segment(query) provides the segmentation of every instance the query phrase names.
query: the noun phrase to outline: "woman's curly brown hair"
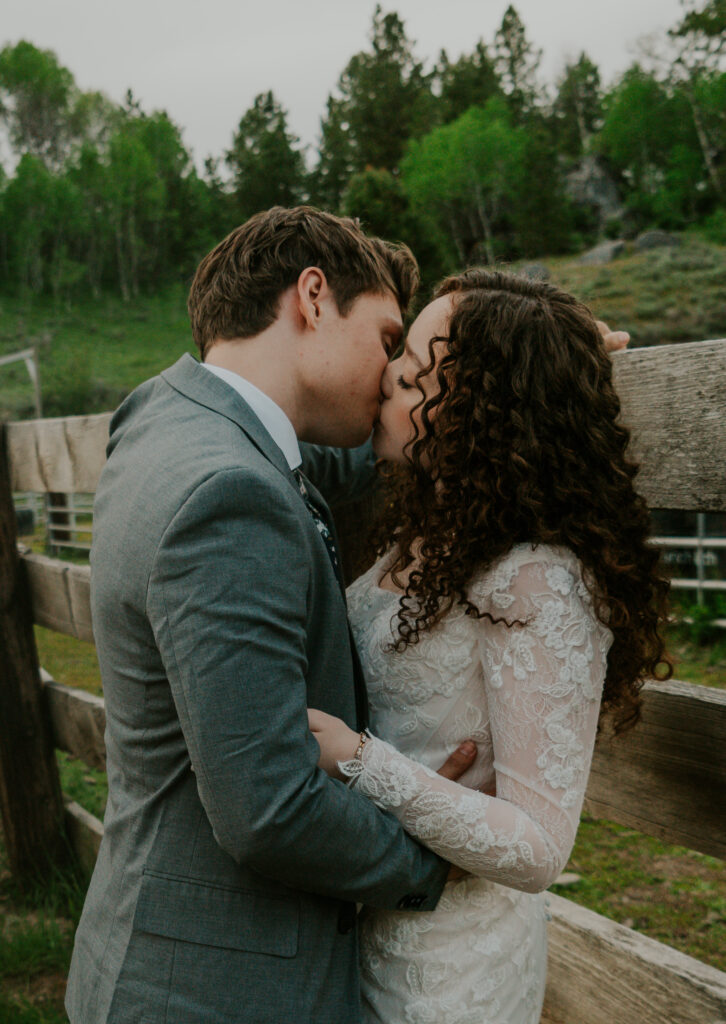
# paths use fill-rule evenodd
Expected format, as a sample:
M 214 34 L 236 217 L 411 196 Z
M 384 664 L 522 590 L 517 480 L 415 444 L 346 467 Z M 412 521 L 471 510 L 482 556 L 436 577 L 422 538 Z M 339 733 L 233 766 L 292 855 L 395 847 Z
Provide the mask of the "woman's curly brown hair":
M 394 582 L 404 590 L 398 609 L 396 650 L 417 642 L 456 602 L 465 606 L 470 615 L 485 616 L 470 600 L 466 591 L 474 573 L 487 568 L 516 544 L 529 541 L 571 548 L 583 564 L 599 617 L 613 633 L 602 707 L 613 711 L 617 731 L 638 721 L 642 681 L 649 676 L 668 678 L 672 672 L 660 631 L 665 618 L 668 583 L 659 573 L 659 553 L 648 543 L 649 513 L 633 482 L 639 467 L 626 456 L 630 433 L 618 420 L 621 405 L 612 383 L 612 365 L 591 312 L 577 299 L 553 286 L 498 272 L 472 269 L 443 281 L 435 297 L 456 293 L 446 337 L 430 339 L 430 364 L 415 379 L 435 371 L 438 392 L 417 406 L 422 425 L 407 452 L 411 465 L 388 472 L 390 486 L 380 526 L 380 538 L 396 537 L 398 554 L 391 567 Z M 413 564 L 407 583 L 398 575 Z

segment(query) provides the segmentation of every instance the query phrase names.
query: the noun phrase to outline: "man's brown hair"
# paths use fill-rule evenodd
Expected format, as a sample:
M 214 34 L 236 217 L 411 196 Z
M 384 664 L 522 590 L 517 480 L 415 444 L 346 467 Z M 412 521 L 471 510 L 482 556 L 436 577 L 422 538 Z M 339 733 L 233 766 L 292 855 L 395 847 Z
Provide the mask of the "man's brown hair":
M 359 296 L 366 293 L 394 294 L 404 314 L 418 285 L 419 277 L 416 261 L 408 248 L 366 236 L 357 221 L 338 217 L 306 205 L 293 208 L 276 207 L 255 215 L 233 231 L 202 260 L 193 279 L 188 299 L 188 308 L 194 339 L 203 360 L 213 340 L 253 337 L 269 327 L 278 315 L 280 297 L 285 290 L 296 283 L 301 272 L 308 266 L 318 267 L 325 275 L 340 314 L 345 316 Z

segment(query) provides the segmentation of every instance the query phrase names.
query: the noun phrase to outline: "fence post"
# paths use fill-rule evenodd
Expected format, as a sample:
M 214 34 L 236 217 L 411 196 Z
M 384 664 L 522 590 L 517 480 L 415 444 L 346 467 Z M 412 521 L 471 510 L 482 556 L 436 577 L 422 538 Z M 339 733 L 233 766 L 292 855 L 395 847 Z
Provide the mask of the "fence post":
M 5 843 L 11 870 L 20 879 L 34 877 L 68 860 L 68 848 L 63 827 L 63 805 L 50 725 L 44 702 L 33 630 L 31 606 L 26 575 L 17 551 L 15 518 L 12 497 L 5 427 L 0 423 L 0 807 Z
M 69 513 L 65 510 L 68 506 L 68 496 L 64 493 L 52 492 L 47 494 L 47 544 L 51 554 L 57 553 L 57 549 L 72 541 L 71 525 Z
M 705 605 L 704 589 L 703 585 L 705 578 L 704 545 L 705 531 L 705 514 L 699 512 L 697 515 L 697 536 L 696 565 L 698 585 L 697 592 L 697 602 L 699 606 Z

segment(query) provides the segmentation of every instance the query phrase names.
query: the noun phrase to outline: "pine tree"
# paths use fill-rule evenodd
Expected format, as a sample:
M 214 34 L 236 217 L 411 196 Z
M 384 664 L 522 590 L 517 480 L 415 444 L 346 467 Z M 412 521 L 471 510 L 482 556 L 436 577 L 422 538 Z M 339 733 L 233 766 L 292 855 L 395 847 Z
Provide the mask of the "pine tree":
M 234 187 L 238 216 L 242 221 L 255 213 L 275 205 L 292 206 L 299 202 L 303 196 L 305 183 L 305 167 L 302 152 L 299 148 L 299 139 L 288 130 L 286 112 L 269 90 L 256 96 L 254 102 L 241 119 L 231 147 L 226 154 L 226 161 L 233 173 Z

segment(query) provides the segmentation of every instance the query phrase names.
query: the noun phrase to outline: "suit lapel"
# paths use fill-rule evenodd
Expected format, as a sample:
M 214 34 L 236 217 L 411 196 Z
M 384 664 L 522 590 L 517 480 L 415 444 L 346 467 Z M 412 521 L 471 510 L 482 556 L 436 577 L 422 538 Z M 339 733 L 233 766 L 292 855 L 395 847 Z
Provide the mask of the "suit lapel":
M 226 383 L 202 367 L 188 352 L 171 367 L 161 373 L 161 377 L 175 390 L 195 402 L 227 418 L 239 426 L 258 450 L 284 475 L 296 486 L 284 455 L 260 421 L 240 395 Z
M 161 373 L 161 377 L 175 390 L 191 400 L 227 418 L 239 426 L 255 446 L 288 480 L 299 494 L 298 485 L 281 450 L 256 416 L 236 391 L 213 374 L 204 369 L 188 352 L 180 358 L 173 366 Z M 361 729 L 368 725 L 368 702 L 364 677 L 352 633 L 348 624 L 349 641 L 353 665 L 357 726 Z M 326 502 L 318 490 L 306 480 L 312 500 L 327 521 L 337 547 L 340 548 L 332 516 Z M 345 603 L 345 590 L 342 578 L 337 578 Z

